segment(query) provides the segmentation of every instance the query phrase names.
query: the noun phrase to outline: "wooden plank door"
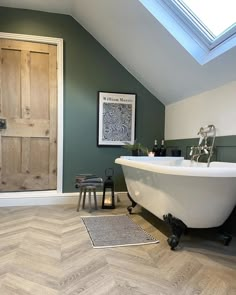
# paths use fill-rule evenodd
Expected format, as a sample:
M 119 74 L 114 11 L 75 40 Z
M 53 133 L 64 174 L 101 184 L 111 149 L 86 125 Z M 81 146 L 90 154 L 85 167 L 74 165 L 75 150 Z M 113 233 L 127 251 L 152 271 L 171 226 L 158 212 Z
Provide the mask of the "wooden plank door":
M 0 39 L 0 191 L 19 191 L 56 189 L 57 163 L 57 73 L 56 46 L 45 44 L 4 39 Z

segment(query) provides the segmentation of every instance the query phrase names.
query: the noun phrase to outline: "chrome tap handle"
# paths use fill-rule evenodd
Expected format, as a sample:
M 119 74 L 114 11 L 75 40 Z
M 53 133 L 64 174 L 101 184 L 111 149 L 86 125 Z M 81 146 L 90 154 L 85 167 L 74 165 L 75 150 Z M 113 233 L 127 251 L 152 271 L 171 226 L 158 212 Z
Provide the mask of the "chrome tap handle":
M 209 153 L 208 148 L 209 150 L 208 146 L 205 145 L 203 149 L 204 152 L 207 156 Z
M 200 146 L 202 144 L 204 137 L 201 133 L 200 136 L 198 145 Z
M 194 147 L 191 147 L 190 154 L 188 155 L 192 156 L 193 155 L 193 151 Z

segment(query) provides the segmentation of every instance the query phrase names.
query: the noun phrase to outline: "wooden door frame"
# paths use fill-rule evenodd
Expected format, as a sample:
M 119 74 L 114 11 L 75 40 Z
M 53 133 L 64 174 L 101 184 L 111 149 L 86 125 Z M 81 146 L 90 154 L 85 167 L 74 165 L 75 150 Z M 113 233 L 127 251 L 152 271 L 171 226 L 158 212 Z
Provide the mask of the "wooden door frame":
M 41 43 L 52 44 L 57 46 L 57 102 L 58 100 L 57 107 L 57 193 L 62 193 L 63 175 L 63 108 L 64 110 L 63 84 L 63 39 L 59 38 L 29 35 L 0 32 L 0 38 L 11 39 L 15 40 L 24 41 L 36 42 Z M 6 193 L 8 194 L 12 194 L 16 195 L 15 191 L 14 193 Z

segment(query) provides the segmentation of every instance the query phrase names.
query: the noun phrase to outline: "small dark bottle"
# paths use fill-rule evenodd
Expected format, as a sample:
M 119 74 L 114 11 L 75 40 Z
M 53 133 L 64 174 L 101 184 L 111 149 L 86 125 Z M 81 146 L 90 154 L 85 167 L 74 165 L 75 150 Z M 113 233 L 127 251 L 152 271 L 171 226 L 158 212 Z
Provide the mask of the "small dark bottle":
M 164 140 L 162 140 L 161 143 L 160 152 L 159 156 L 163 156 L 161 157 L 166 156 L 166 149 L 164 144 Z
M 158 147 L 157 140 L 156 141 L 155 139 L 154 144 L 152 151 L 153 152 L 155 157 L 158 156 L 159 156 L 160 150 Z

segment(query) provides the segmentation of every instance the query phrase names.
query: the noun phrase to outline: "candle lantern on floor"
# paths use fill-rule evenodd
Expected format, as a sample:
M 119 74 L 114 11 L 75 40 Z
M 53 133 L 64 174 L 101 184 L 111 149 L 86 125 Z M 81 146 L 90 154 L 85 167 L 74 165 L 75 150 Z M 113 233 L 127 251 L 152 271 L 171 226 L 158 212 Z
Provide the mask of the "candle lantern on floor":
M 112 177 L 114 175 L 114 171 L 113 168 L 107 168 L 105 171 L 106 180 L 104 182 L 103 191 L 102 208 L 103 209 L 114 209 L 115 207 L 115 200 L 114 187 L 114 183 Z M 106 191 L 108 189 L 110 189 L 110 191 L 108 195 Z

